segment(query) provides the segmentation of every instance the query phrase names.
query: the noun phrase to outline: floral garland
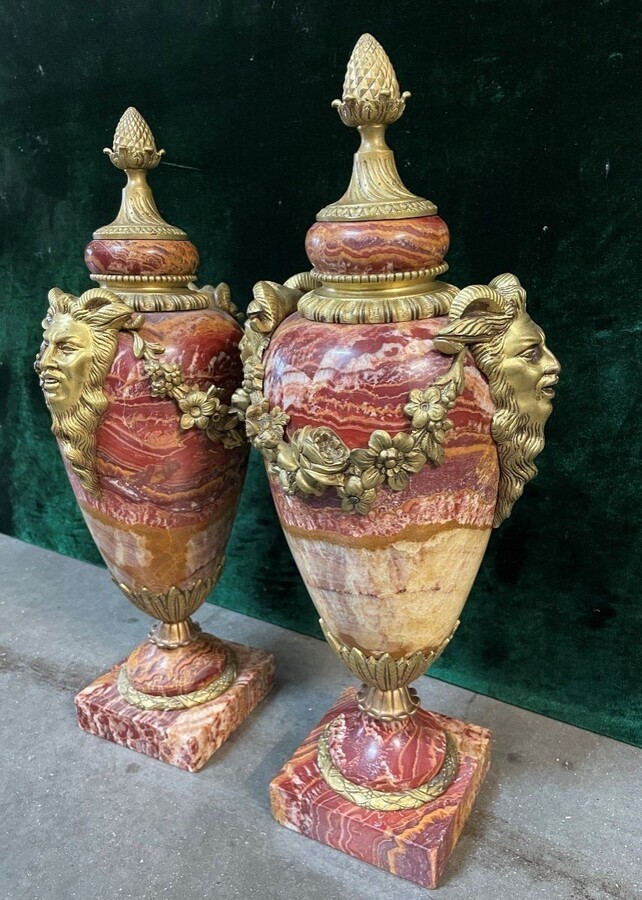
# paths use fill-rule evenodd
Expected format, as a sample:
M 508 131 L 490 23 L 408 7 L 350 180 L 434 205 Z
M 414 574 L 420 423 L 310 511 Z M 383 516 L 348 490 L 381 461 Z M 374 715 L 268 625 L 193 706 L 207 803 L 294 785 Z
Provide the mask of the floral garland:
M 237 413 L 232 407 L 222 402 L 223 389 L 212 385 L 204 391 L 193 385 L 187 384 L 181 366 L 176 363 L 162 363 L 157 359 L 166 349 L 160 345 L 143 339 L 137 331 L 132 331 L 133 343 L 133 352 L 137 359 L 144 359 L 144 371 L 150 380 L 152 396 L 160 398 L 171 398 L 176 402 L 181 412 L 180 427 L 184 432 L 194 427 L 204 431 L 208 439 L 215 443 L 219 442 L 229 449 L 242 445 L 244 441 L 238 428 L 239 422 Z
M 426 389 L 411 390 L 404 412 L 411 422 L 411 431 L 393 435 L 382 429 L 371 432 L 367 448 L 350 450 L 336 432 L 327 427 L 306 426 L 296 430 L 286 442 L 285 430 L 291 419 L 278 405 L 271 407 L 263 392 L 264 365 L 262 359 L 276 325 L 269 333 L 258 329 L 256 319 L 248 318 L 240 346 L 244 367 L 244 381 L 231 399 L 240 419 L 244 421 L 248 438 L 265 459 L 269 474 L 277 479 L 286 495 L 320 496 L 333 486 L 341 500 L 341 508 L 348 513 L 368 514 L 375 502 L 378 489 L 384 485 L 397 492 L 406 488 L 412 474 L 420 471 L 427 462 L 438 467 L 443 461 L 443 443 L 453 424 L 447 415 L 464 389 L 464 349 L 456 354 L 449 370 Z

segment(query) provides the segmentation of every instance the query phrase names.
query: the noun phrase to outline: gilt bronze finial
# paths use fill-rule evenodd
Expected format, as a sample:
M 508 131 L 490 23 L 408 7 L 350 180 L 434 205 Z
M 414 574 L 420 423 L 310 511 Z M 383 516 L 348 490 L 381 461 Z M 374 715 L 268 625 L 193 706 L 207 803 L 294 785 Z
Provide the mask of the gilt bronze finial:
M 342 100 L 334 100 L 332 106 L 337 109 L 344 124 L 353 127 L 371 124 L 389 124 L 397 120 L 404 112 L 406 100 L 411 96 L 409 92 L 400 93 L 399 86 L 391 61 L 377 40 L 371 34 L 364 34 L 359 39 L 353 50 L 348 64 L 344 82 Z
M 143 116 L 133 107 L 129 107 L 119 121 L 114 135 L 113 147 L 103 149 L 115 167 L 126 172 L 127 182 L 123 190 L 121 206 L 115 221 L 94 231 L 94 239 L 159 238 L 165 240 L 187 240 L 187 234 L 181 229 L 167 223 L 160 214 L 147 181 L 147 172 L 159 165 L 165 150 L 157 150 L 153 134 Z
M 337 109 L 343 123 L 350 127 L 357 127 L 361 136 L 361 145 L 354 157 L 352 177 L 347 191 L 340 200 L 327 206 L 318 213 L 317 221 L 341 221 L 402 219 L 435 215 L 438 209 L 432 202 L 414 194 L 405 187 L 398 173 L 393 152 L 386 144 L 385 127 L 400 118 L 404 111 L 409 92 L 400 93 L 399 85 L 392 65 L 385 51 L 371 34 L 363 34 L 356 43 L 348 63 L 341 100 L 335 100 L 332 105 Z
M 103 152 L 108 155 L 113 165 L 120 169 L 152 169 L 157 167 L 162 157 L 166 153 L 164 149 L 157 151 L 154 137 L 147 123 L 141 114 L 133 107 L 129 107 L 119 121 L 115 131 L 112 148 L 104 148 Z

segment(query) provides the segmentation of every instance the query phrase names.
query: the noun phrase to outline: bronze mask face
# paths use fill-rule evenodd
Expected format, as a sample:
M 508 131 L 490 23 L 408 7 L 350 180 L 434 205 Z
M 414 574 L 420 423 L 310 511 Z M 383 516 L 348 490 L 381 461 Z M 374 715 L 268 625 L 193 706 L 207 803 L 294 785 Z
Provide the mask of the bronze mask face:
M 43 323 L 43 342 L 34 364 L 52 417 L 52 430 L 59 441 L 63 454 L 87 490 L 96 496 L 99 492 L 97 474 L 95 470 L 96 432 L 108 405 L 103 386 L 118 345 L 119 334 L 122 329 L 137 328 L 139 324 L 130 307 L 114 293 L 102 288 L 93 288 L 77 298 L 54 287 L 48 294 L 49 307 Z
M 492 280 L 488 285 L 472 285 L 460 291 L 452 301 L 448 324 L 436 335 L 435 344 L 441 352 L 455 353 L 464 345 L 469 347 L 478 366 L 488 380 L 496 410 L 491 427 L 491 433 L 496 443 L 500 464 L 500 483 L 494 523 L 496 527 L 509 516 L 513 505 L 522 493 L 524 485 L 538 473 L 533 461 L 544 448 L 544 427 L 552 411 L 552 403 L 561 368 L 558 360 L 546 345 L 543 331 L 526 313 L 526 293 L 516 276 L 506 273 Z
M 82 395 L 92 366 L 93 340 L 91 330 L 86 324 L 73 318 L 70 313 L 56 313 L 46 327 L 43 336 L 43 344 L 40 356 L 40 381 L 45 397 L 46 402 L 52 413 L 58 416 L 68 412 L 76 406 Z
M 543 426 L 552 412 L 552 401 L 555 395 L 554 385 L 559 381 L 560 363 L 545 343 L 545 335 L 526 312 L 520 312 L 506 331 L 499 371 L 509 386 L 519 413 L 527 418 L 530 422 Z

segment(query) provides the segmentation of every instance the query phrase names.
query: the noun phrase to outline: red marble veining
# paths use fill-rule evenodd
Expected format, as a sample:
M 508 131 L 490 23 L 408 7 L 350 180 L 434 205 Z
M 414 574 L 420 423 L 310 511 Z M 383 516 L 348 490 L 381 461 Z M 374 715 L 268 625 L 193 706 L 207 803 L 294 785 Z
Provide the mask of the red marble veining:
M 187 646 L 170 649 L 162 649 L 149 640 L 142 643 L 129 656 L 126 663 L 130 683 L 138 690 L 147 694 L 162 696 L 172 696 L 196 691 L 204 687 L 220 676 L 226 665 L 225 644 L 209 635 L 203 634 Z
M 446 751 L 446 738 L 443 730 L 432 714 L 420 709 L 412 716 L 399 722 L 386 723 L 367 715 L 357 708 L 340 713 L 332 723 L 329 735 L 329 744 L 332 760 L 341 773 L 351 781 L 381 791 L 396 792 L 420 786 L 437 774 L 444 762 Z
M 348 222 L 317 222 L 309 229 L 306 239 L 306 252 L 312 264 L 319 272 L 329 274 L 375 274 L 408 271 L 431 267 L 442 263 L 449 247 L 449 231 L 445 222 L 437 215 L 399 220 Z
M 138 275 L 150 274 L 177 275 L 189 275 L 195 273 L 199 262 L 199 255 L 195 245 L 188 241 L 142 240 L 135 239 L 105 239 L 90 241 L 85 250 L 85 262 L 90 272 L 97 274 Z
M 449 415 L 454 425 L 443 444 L 444 458 L 440 467 L 427 463 L 400 492 L 382 484 L 367 515 L 342 511 L 340 498 L 332 487 L 319 497 L 285 495 L 277 479 L 270 477 L 272 494 L 290 547 L 315 605 L 332 633 L 347 644 L 371 653 L 386 651 L 402 655 L 438 646 L 452 633 L 477 573 L 491 531 L 498 484 L 498 460 L 490 429 L 494 408 L 487 383 L 468 356 L 465 365 L 465 388 Z M 288 434 L 306 425 L 331 427 L 350 448 L 366 448 L 372 431 L 382 429 L 393 435 L 410 431 L 411 423 L 403 411 L 412 389 L 426 389 L 452 365 L 452 358 L 433 350 L 432 339 L 444 322 L 443 318 L 377 325 L 337 325 L 307 321 L 294 314 L 279 327 L 265 355 L 265 392 L 272 404 L 282 407 L 291 417 Z
M 83 730 L 191 772 L 199 770 L 267 694 L 274 683 L 274 661 L 272 655 L 264 651 L 229 642 L 229 647 L 234 651 L 238 665 L 237 679 L 227 691 L 215 700 L 190 709 L 171 711 L 143 711 L 127 703 L 119 694 L 116 685 L 120 663 L 77 694 L 75 700 L 79 725 Z
M 131 333 L 121 332 L 117 351 L 104 388 L 109 405 L 97 433 L 97 463 L 102 493 L 98 499 L 88 494 L 72 472 L 69 478 L 90 530 L 114 578 L 134 589 L 146 587 L 153 592 L 165 593 L 170 586 L 187 587 L 197 579 L 212 576 L 222 558 L 242 486 L 247 457 L 244 446 L 228 449 L 209 440 L 198 427 L 183 431 L 179 425 L 181 413 L 174 399 L 153 398 L 142 361 L 134 358 Z M 222 400 L 228 403 L 242 376 L 237 344 L 242 331 L 230 316 L 217 310 L 146 314 L 141 336 L 166 348 L 160 360 L 181 365 L 186 382 L 203 390 L 212 384 L 223 389 Z
M 277 821 L 291 829 L 426 888 L 437 887 L 449 857 L 455 846 L 477 795 L 490 763 L 491 735 L 487 729 L 437 714 L 432 714 L 436 722 L 450 733 L 458 747 L 459 765 L 455 779 L 445 793 L 436 800 L 416 810 L 391 812 L 369 811 L 355 805 L 331 790 L 321 776 L 317 763 L 318 737 L 323 727 L 338 714 L 354 708 L 356 691 L 348 689 L 299 748 L 271 783 L 270 792 L 272 812 Z
M 291 417 L 288 433 L 307 424 L 335 429 L 349 448 L 366 447 L 373 429 L 382 429 L 393 435 L 410 429 L 410 419 L 402 412 L 412 389 L 425 389 L 449 369 L 453 359 L 432 350 L 432 338 L 445 322 L 443 318 L 377 325 L 336 325 L 307 321 L 294 314 L 283 323 L 275 335 L 265 356 L 265 392 L 272 404 L 281 406 Z M 285 497 L 276 483 L 272 484 L 273 495 L 284 525 L 302 530 L 331 532 L 355 539 L 399 534 L 418 525 L 425 526 L 451 522 L 485 528 L 492 524 L 498 481 L 498 465 L 495 447 L 489 431 L 494 408 L 487 384 L 468 356 L 465 367 L 465 389 L 449 416 L 455 426 L 446 439 L 444 463 L 437 468 L 429 464 L 411 476 L 409 486 L 400 493 L 381 488 L 374 508 L 368 516 L 342 514 L 339 497 L 331 490 L 319 498 Z

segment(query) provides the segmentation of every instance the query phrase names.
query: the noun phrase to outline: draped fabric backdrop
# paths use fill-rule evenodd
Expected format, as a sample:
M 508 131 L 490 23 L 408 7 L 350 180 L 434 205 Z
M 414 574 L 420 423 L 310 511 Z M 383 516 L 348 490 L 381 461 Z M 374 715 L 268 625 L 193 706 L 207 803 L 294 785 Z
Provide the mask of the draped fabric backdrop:
M 348 181 L 357 136 L 341 124 L 329 101 L 340 95 L 346 61 L 359 34 L 369 30 L 383 43 L 396 68 L 401 87 L 414 93 L 405 115 L 389 132 L 402 176 L 411 189 L 434 200 L 452 230 L 449 280 L 463 287 L 511 270 L 528 289 L 530 308 L 564 367 L 538 478 L 527 489 L 510 520 L 495 533 L 454 640 L 433 675 L 616 738 L 642 744 L 640 556 L 640 221 L 640 108 L 637 4 L 630 0 L 587 0 L 582 4 L 540 0 L 436 0 L 422 2 L 262 0 L 199 2 L 98 0 L 92 3 L 5 0 L 0 9 L 0 180 L 2 319 L 0 330 L 0 529 L 28 541 L 97 563 L 99 558 L 66 481 L 32 363 L 39 344 L 47 290 L 55 284 L 76 294 L 90 286 L 82 251 L 93 230 L 116 215 L 123 178 L 102 154 L 125 107 L 136 105 L 168 154 L 150 179 L 161 211 L 169 221 L 185 228 L 201 251 L 200 283 L 228 280 L 237 303 L 244 307 L 258 278 L 281 280 L 307 267 L 303 238 L 318 209 L 341 195 Z M 316 615 L 280 532 L 260 462 L 255 454 L 215 602 L 317 636 Z M 48 597 L 24 597 L 47 613 Z

